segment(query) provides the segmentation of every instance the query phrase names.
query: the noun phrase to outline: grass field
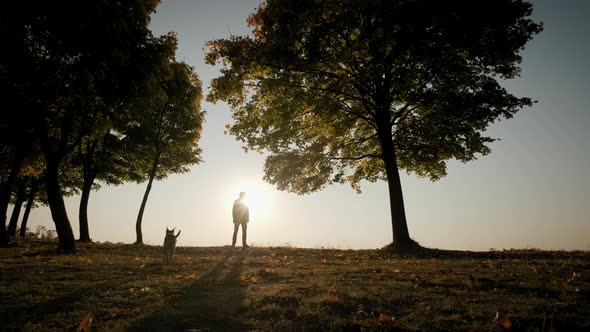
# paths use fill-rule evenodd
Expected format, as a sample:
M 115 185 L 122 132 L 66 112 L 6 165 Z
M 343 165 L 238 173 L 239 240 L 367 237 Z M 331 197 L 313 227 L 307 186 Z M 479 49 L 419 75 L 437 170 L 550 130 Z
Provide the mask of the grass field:
M 75 331 L 87 314 L 93 319 L 89 331 L 419 331 L 590 331 L 590 252 L 551 252 L 535 250 L 464 252 L 429 250 L 410 255 L 398 255 L 386 250 L 334 250 L 268 247 L 246 249 L 223 247 L 179 247 L 172 265 L 163 266 L 161 247 L 103 244 L 79 244 L 79 254 L 67 256 L 53 254 L 57 243 L 37 240 L 21 240 L 9 248 L 0 249 L 0 331 Z

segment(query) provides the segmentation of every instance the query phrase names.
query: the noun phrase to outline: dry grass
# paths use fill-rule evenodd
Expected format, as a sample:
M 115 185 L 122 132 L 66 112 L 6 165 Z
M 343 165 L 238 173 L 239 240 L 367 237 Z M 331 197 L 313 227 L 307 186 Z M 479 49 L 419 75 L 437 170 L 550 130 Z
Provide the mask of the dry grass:
M 555 331 L 590 330 L 590 252 L 501 251 L 481 253 L 427 250 L 400 256 L 387 250 L 332 250 L 285 248 L 252 248 L 245 250 L 222 247 L 178 247 L 173 265 L 163 266 L 161 247 L 99 244 L 81 244 L 78 255 L 62 256 L 54 254 L 55 243 L 28 240 L 0 250 L 0 331 L 73 331 L 87 313 L 93 316 L 91 331 L 418 331 L 423 330 L 454 331 Z

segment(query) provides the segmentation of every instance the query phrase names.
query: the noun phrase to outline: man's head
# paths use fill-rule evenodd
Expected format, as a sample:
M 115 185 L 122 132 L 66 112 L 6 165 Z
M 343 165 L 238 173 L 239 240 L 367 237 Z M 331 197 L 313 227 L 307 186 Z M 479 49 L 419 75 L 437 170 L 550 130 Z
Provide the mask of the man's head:
M 246 192 L 240 192 L 239 195 L 240 198 L 245 198 L 246 196 Z

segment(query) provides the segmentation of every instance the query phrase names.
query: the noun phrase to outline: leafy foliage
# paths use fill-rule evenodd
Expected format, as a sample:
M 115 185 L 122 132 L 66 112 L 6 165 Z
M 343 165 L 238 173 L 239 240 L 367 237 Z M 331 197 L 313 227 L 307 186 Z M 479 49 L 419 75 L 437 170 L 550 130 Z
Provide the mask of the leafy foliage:
M 131 106 L 138 111 L 133 112 L 134 116 L 125 128 L 125 138 L 129 149 L 125 152 L 132 158 L 132 164 L 135 168 L 134 172 L 139 181 L 147 180 L 148 182 L 140 207 L 136 223 L 136 244 L 143 244 L 143 239 L 141 227 L 143 216 L 153 181 L 166 178 L 170 173 L 183 173 L 188 171 L 188 165 L 196 164 L 200 162 L 201 149 L 198 145 L 205 113 L 200 111 L 200 101 L 202 96 L 201 83 L 196 74 L 191 67 L 183 63 L 174 62 L 170 59 L 164 59 L 155 69 L 152 76 L 145 82 L 145 98 L 137 96 Z
M 488 125 L 501 118 L 509 118 L 521 108 L 532 104 L 530 98 L 517 98 L 501 87 L 497 80 L 518 76 L 519 52 L 530 38 L 541 30 L 541 26 L 528 19 L 533 5 L 522 0 L 514 1 L 423 0 L 411 1 L 268 0 L 247 20 L 253 30 L 251 36 L 237 36 L 208 42 L 209 51 L 205 60 L 210 64 L 223 63 L 222 75 L 212 81 L 208 101 L 225 101 L 231 106 L 235 122 L 228 130 L 250 149 L 270 152 L 265 161 L 264 179 L 281 189 L 301 194 L 314 192 L 334 183 L 348 183 L 360 193 L 360 180 L 387 180 L 388 184 L 394 245 L 401 249 L 418 246 L 408 234 L 399 168 L 436 181 L 446 175 L 446 163 L 450 158 L 466 162 L 491 152 L 488 146 L 494 139 L 483 134 Z
M 374 181 L 387 178 L 384 163 L 387 140 L 393 140 L 398 167 L 435 181 L 446 175 L 446 161 L 452 158 L 465 162 L 490 152 L 488 144 L 495 139 L 482 135 L 489 124 L 501 118 L 509 118 L 522 107 L 531 105 L 531 99 L 514 97 L 496 81 L 519 75 L 520 51 L 531 37 L 542 29 L 528 18 L 532 9 L 531 4 L 523 1 L 329 1 L 311 1 L 269 0 L 247 19 L 253 31 L 251 36 L 240 36 L 210 41 L 206 61 L 211 64 L 221 62 L 225 65 L 221 76 L 213 80 L 208 101 L 225 101 L 231 106 L 235 122 L 229 130 L 250 149 L 269 151 L 265 166 L 265 179 L 283 189 L 302 194 L 319 190 L 328 184 L 349 182 L 357 191 L 360 180 Z
M 34 0 L 10 2 L 0 16 L 0 32 L 7 47 L 0 58 L 1 87 L 7 89 L 9 97 L 7 101 L 11 121 L 1 121 L 0 125 L 14 133 L 23 133 L 11 141 L 3 138 L 12 136 L 3 134 L 1 143 L 9 147 L 1 150 L 13 153 L 15 161 L 28 153 L 32 146 L 39 147 L 45 158 L 45 174 L 47 198 L 60 240 L 60 247 L 66 252 L 75 252 L 75 242 L 63 201 L 60 173 L 71 164 L 62 165 L 63 159 L 83 144 L 87 147 L 110 131 L 123 113 L 121 107 L 132 92 L 136 82 L 143 80 L 142 54 L 160 50 L 149 47 L 153 38 L 148 28 L 151 13 L 155 10 L 159 0 L 91 1 L 77 1 L 69 0 L 56 3 Z M 72 169 L 65 169 L 66 174 Z
M 202 161 L 200 158 L 201 150 L 198 144 L 200 137 L 205 113 L 199 109 L 202 96 L 201 83 L 197 75 L 191 67 L 183 63 L 172 62 L 165 65 L 152 79 L 148 80 L 143 94 L 136 97 L 132 103 L 134 109 L 133 118 L 127 125 L 124 131 L 128 157 L 133 159 L 133 165 L 137 174 L 136 180 L 143 181 L 149 179 L 156 163 L 155 179 L 160 180 L 173 173 L 184 173 L 188 171 L 188 165 L 196 164 Z

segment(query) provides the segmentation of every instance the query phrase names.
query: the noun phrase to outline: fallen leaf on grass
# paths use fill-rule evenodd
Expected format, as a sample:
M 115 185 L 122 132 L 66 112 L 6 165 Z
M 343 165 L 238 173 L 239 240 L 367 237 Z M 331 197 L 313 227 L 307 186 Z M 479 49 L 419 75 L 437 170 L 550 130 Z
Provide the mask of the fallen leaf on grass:
M 266 267 L 262 269 L 257 273 L 260 275 L 267 275 L 276 273 L 276 270 L 273 269 L 268 267 Z
M 143 264 L 138 267 L 141 269 L 143 269 L 145 266 L 145 264 Z
M 197 274 L 198 273 L 194 272 L 189 275 L 187 275 L 177 274 L 173 277 L 178 280 L 181 279 L 195 279 L 197 278 Z
M 87 314 L 82 320 L 78 326 L 76 330 L 76 332 L 88 332 L 92 322 L 92 318 L 90 314 Z
M 248 286 L 249 277 L 245 276 L 246 275 L 241 275 L 240 278 L 239 282 L 241 287 L 245 287 Z
M 45 262 L 53 260 L 49 257 L 44 257 L 39 255 L 35 257 L 36 260 L 41 262 Z
M 394 318 L 388 315 L 381 313 L 378 318 L 378 321 L 381 323 L 391 323 L 394 319 Z
M 252 283 L 257 283 L 258 281 L 256 277 L 251 277 L 250 280 Z
M 79 257 L 79 261 L 86 263 L 92 263 L 92 260 L 90 258 L 86 257 Z
M 512 325 L 511 321 L 508 318 L 504 319 L 504 320 L 501 325 L 505 328 L 508 329 L 510 329 Z
M 495 321 L 502 327 L 506 329 L 510 329 L 512 325 L 512 323 L 511 321 L 506 315 L 502 314 L 498 311 L 497 313 L 496 311 Z
M 326 298 L 326 302 L 333 303 L 338 303 L 342 302 L 342 299 L 339 297 L 335 295 L 328 295 Z
M 148 286 L 137 289 L 133 288 L 129 288 L 130 295 L 133 297 L 137 297 L 138 296 L 146 293 L 151 291 L 151 290 Z

